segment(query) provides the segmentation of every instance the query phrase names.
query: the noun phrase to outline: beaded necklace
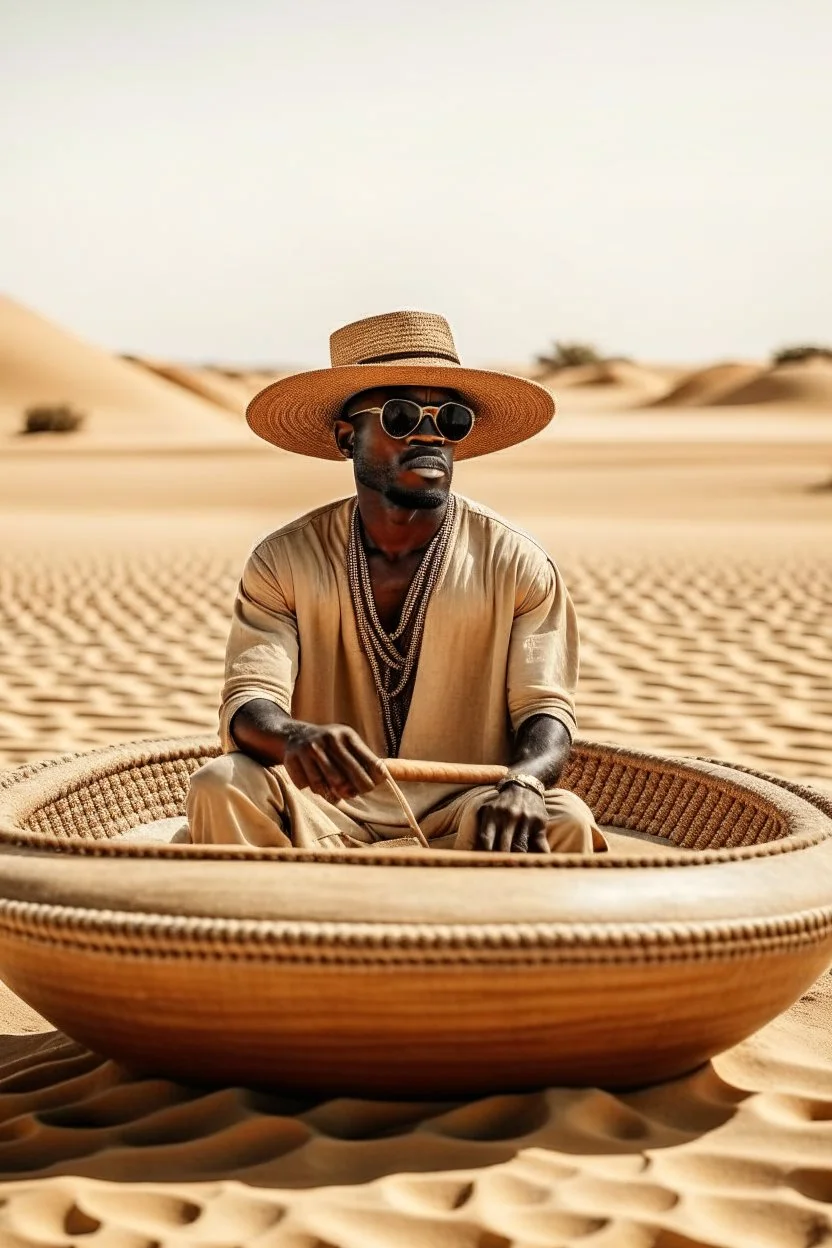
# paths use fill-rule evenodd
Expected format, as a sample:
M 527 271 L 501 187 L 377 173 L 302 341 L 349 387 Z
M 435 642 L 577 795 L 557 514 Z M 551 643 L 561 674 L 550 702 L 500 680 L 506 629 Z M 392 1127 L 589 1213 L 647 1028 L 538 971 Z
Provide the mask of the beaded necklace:
M 449 494 L 443 523 L 427 547 L 407 593 L 398 625 L 393 632 L 387 633 L 379 619 L 373 594 L 370 572 L 361 536 L 357 499 L 353 506 L 347 550 L 348 576 L 359 637 L 370 666 L 382 713 L 388 757 L 397 757 L 412 692 L 411 682 L 419 656 L 427 607 L 448 553 L 456 508 L 455 495 Z

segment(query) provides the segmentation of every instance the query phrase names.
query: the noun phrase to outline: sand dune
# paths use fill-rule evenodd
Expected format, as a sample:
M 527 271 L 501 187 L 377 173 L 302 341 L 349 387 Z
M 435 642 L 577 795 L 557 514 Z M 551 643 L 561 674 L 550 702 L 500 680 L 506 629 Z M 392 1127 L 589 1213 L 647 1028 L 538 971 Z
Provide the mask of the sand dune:
M 249 384 L 244 380 L 229 376 L 218 370 L 202 367 L 190 367 L 137 358 L 137 362 L 154 374 L 190 393 L 197 395 L 238 416 L 243 415 L 247 404 L 259 388 Z
M 668 363 L 664 361 L 645 360 L 640 362 L 642 366 L 663 379 L 670 385 L 674 385 L 680 382 L 694 370 L 691 364 Z
M 671 383 L 667 376 L 642 365 L 624 360 L 610 360 L 555 370 L 538 378 L 556 397 L 564 408 L 589 408 L 595 410 L 613 410 L 643 406 L 666 392 Z
M 816 358 L 799 363 L 769 367 L 750 361 L 726 361 L 691 370 L 619 360 L 613 360 L 537 373 L 533 377 L 554 393 L 563 411 L 613 412 L 628 409 L 660 409 L 682 407 L 734 406 L 747 408 L 796 410 L 832 412 L 832 361 Z
M 619 387 L 642 388 L 658 387 L 666 384 L 666 378 L 639 364 L 622 360 L 610 360 L 583 365 L 577 365 L 555 370 L 545 375 L 545 384 L 562 389 L 569 389 L 577 387 Z
M 688 373 L 667 393 L 654 400 L 651 407 L 695 407 L 721 403 L 725 395 L 759 376 L 764 371 L 761 365 L 739 362 L 724 362 Z
M 241 441 L 239 424 L 216 407 L 132 363 L 85 342 L 8 299 L 0 297 L 0 436 L 17 433 L 22 423 L 24 409 L 32 405 L 68 403 L 88 415 L 82 430 L 63 441 L 148 442 L 167 444 L 204 444 Z
M 229 369 L 213 366 L 188 366 L 131 356 L 139 364 L 160 377 L 239 416 L 243 416 L 250 400 L 260 390 L 284 374 L 278 371 L 265 373 Z
M 721 405 L 772 405 L 828 411 L 832 410 L 832 361 L 823 359 L 812 359 L 801 363 L 777 366 L 770 369 L 740 385 L 718 399 Z

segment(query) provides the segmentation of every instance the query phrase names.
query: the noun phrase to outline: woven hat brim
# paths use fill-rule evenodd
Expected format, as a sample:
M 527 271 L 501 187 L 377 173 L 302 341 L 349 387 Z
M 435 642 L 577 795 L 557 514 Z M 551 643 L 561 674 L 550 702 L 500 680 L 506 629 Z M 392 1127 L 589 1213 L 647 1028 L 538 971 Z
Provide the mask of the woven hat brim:
M 475 410 L 476 420 L 472 433 L 455 448 L 455 461 L 495 452 L 532 437 L 548 425 L 556 412 L 553 395 L 537 383 L 513 375 L 452 365 L 438 365 L 434 359 L 411 360 L 404 364 L 348 365 L 299 373 L 280 379 L 259 392 L 248 405 L 246 416 L 249 426 L 260 437 L 283 449 L 315 458 L 341 460 L 332 428 L 346 401 L 355 393 L 383 386 L 409 386 L 440 387 L 455 390 Z

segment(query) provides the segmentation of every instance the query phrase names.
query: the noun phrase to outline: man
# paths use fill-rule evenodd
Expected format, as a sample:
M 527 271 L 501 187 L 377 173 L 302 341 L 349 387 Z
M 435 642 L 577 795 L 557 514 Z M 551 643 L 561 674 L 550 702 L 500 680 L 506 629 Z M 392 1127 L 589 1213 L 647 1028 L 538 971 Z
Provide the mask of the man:
M 330 849 L 407 843 L 411 830 L 378 765 L 381 757 L 506 765 L 510 773 L 497 787 L 414 782 L 400 786 L 429 847 L 513 852 L 590 851 L 606 847 L 589 809 L 575 794 L 555 787 L 568 756 L 575 723 L 573 698 L 579 662 L 575 611 L 555 565 L 535 540 L 485 508 L 450 492 L 454 460 L 501 449 L 538 433 L 555 414 L 551 395 L 532 381 L 461 367 L 445 318 L 421 312 L 398 312 L 352 323 L 331 335 L 331 368 L 282 378 L 252 399 L 246 417 L 256 433 L 284 449 L 321 458 L 352 459 L 357 494 L 308 513 L 264 539 L 248 558 L 238 590 L 228 645 L 220 721 L 223 755 L 193 775 L 188 804 L 189 824 L 194 842 Z

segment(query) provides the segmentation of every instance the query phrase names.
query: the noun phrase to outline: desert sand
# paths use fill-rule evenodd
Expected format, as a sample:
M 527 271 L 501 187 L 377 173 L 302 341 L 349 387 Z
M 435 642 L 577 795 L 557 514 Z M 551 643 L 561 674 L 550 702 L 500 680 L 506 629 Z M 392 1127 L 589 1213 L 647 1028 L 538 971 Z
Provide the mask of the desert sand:
M 267 1248 L 533 1248 L 800 1248 L 832 1242 L 832 982 L 825 976 L 799 1004 L 750 1040 L 684 1080 L 633 1093 L 559 1089 L 452 1104 L 309 1102 L 232 1087 L 211 1091 L 131 1076 L 57 1033 L 6 991 L 0 1003 L 0 1246 Z M 817 404 L 827 382 L 823 369 L 798 374 L 806 392 L 765 389 L 757 403 L 730 403 L 720 388 L 718 407 L 649 408 L 646 397 L 685 381 L 677 370 L 619 371 L 591 394 L 611 388 L 611 403 L 572 398 L 580 386 L 563 387 L 560 420 L 537 441 L 457 468 L 454 485 L 535 533 L 560 564 L 582 621 L 583 665 L 578 707 L 583 736 L 744 763 L 832 787 L 832 487 L 832 402 Z M 251 440 L 225 442 L 227 428 L 246 439 L 245 427 L 229 407 L 102 353 L 117 371 L 75 346 L 51 398 L 91 404 L 101 394 L 101 424 L 64 441 L 9 438 L 0 455 L 0 767 L 130 738 L 213 731 L 230 602 L 242 559 L 259 535 L 318 503 L 352 492 L 348 466 L 293 459 Z M 0 394 L 19 404 L 51 396 L 0 361 Z M 172 414 L 135 453 L 115 446 L 163 400 Z M 624 389 L 643 396 L 631 412 L 621 406 Z
M 747 382 L 760 376 L 762 372 L 761 366 L 755 363 L 728 361 L 694 371 L 684 376 L 671 388 L 654 401 L 655 407 L 697 407 L 713 405 Z
M 164 380 L 145 368 L 88 343 L 6 297 L 0 296 L 0 433 L 4 451 L 12 449 L 11 440 L 21 427 L 24 409 L 36 405 L 69 404 L 85 416 L 84 426 L 73 436 L 75 446 L 116 444 L 185 446 L 240 443 L 239 423 L 215 404 Z
M 670 384 L 667 376 L 647 366 L 622 360 L 610 360 L 604 362 L 568 367 L 551 372 L 542 372 L 534 378 L 561 396 L 563 407 L 569 408 L 608 411 L 646 406 L 667 393 Z

